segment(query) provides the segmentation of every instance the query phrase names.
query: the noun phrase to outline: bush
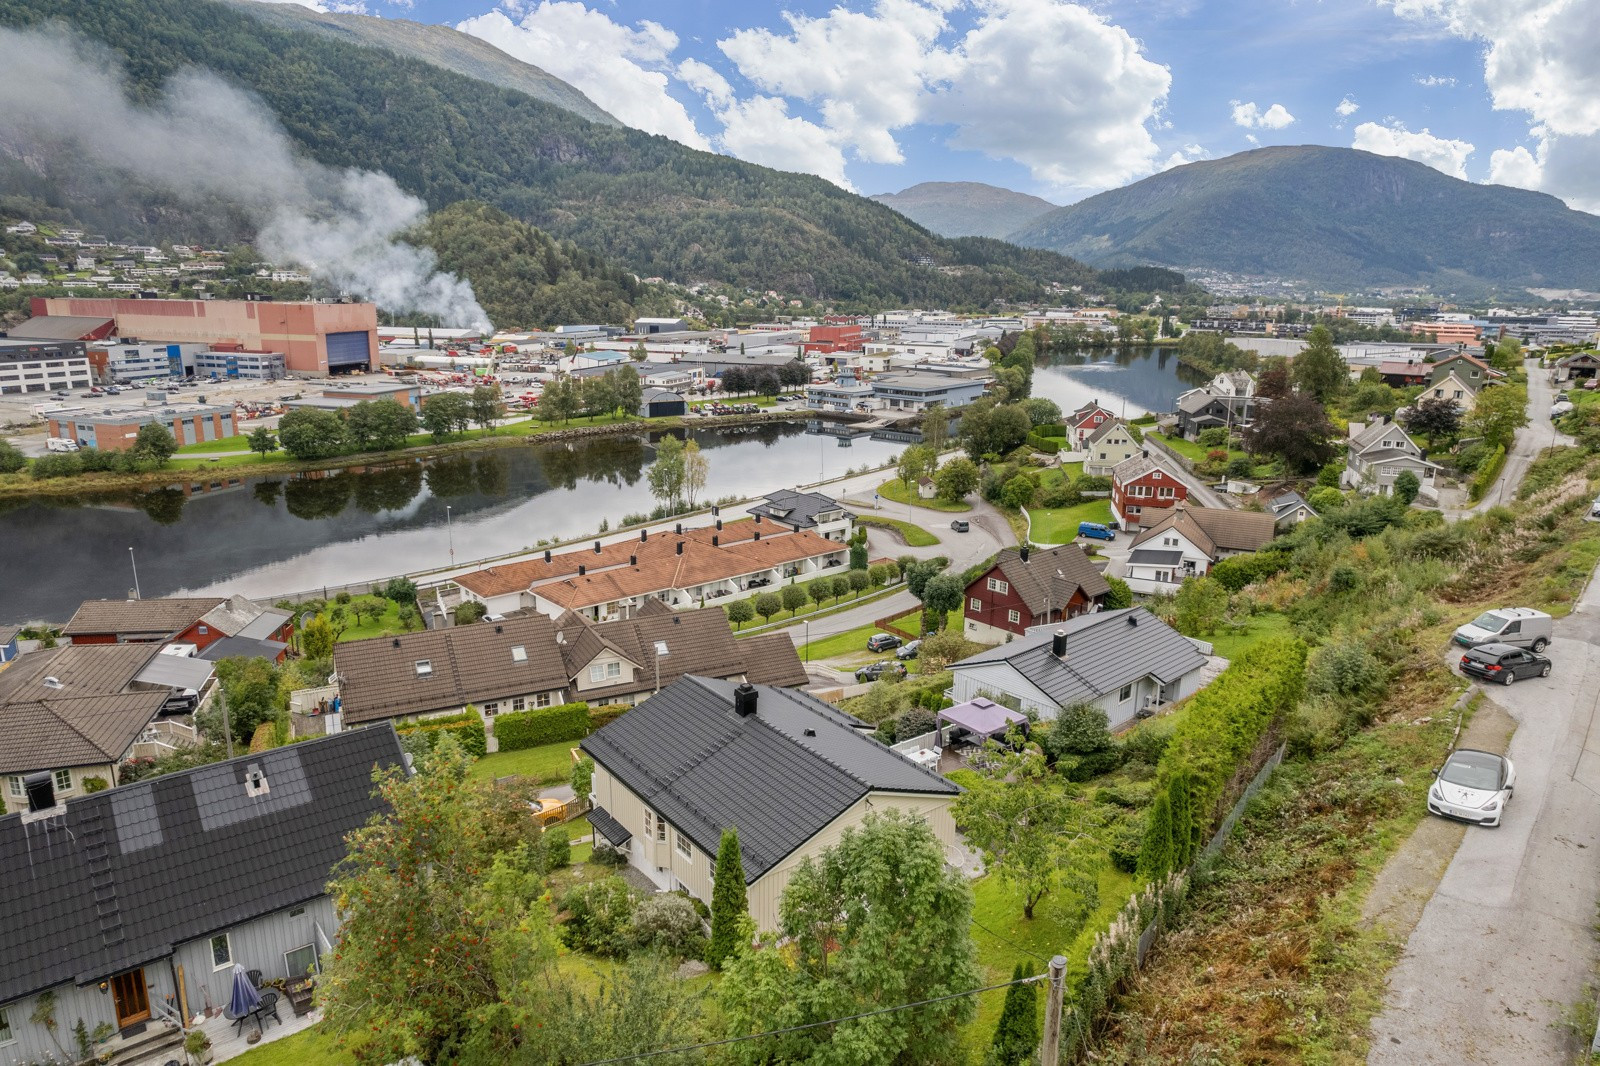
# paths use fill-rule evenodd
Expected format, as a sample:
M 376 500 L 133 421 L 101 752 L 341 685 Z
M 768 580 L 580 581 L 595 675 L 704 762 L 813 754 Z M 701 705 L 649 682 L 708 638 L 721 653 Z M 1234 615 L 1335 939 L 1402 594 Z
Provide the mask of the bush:
M 1139 819 L 1134 817 L 1123 817 L 1115 820 L 1111 826 L 1107 845 L 1108 853 L 1112 866 L 1117 870 L 1126 874 L 1132 874 L 1136 872 L 1142 844 L 1142 827 Z
M 1063 442 L 1058 439 L 1041 436 L 1035 433 L 1030 433 L 1027 438 L 1027 443 L 1037 450 L 1049 454 L 1057 454 L 1060 450 Z
M 464 601 L 455 607 L 453 613 L 453 620 L 456 625 L 466 625 L 478 622 L 488 613 L 485 605 L 477 601 Z
M 657 951 L 675 958 L 701 958 L 705 952 L 705 940 L 700 917 L 692 901 L 685 897 L 670 892 L 653 896 L 639 904 L 632 915 L 631 928 L 632 946 L 638 950 Z
M 893 719 L 894 742 L 903 742 L 933 731 L 936 727 L 936 712 L 923 707 L 914 707 L 902 713 Z
M 1080 493 L 1088 493 L 1109 492 L 1111 488 L 1111 479 L 1106 476 L 1085 475 L 1078 478 L 1074 484 Z
M 109 783 L 105 778 L 98 776 L 87 776 L 82 781 L 82 786 L 84 793 L 89 794 L 105 790 L 109 788 Z
M 1133 593 L 1130 586 L 1123 579 L 1110 575 L 1106 575 L 1105 579 L 1109 587 L 1109 591 L 1104 599 L 1104 609 L 1111 610 L 1128 608 L 1133 606 Z
M 499 715 L 495 722 L 495 733 L 501 751 L 515 751 L 565 741 L 581 739 L 589 734 L 591 722 L 588 704 L 583 701 L 555 706 Z
M 595 731 L 619 717 L 624 713 L 632 709 L 630 704 L 609 704 L 596 707 L 590 709 L 589 714 L 590 732 Z
M 1039 506 L 1047 508 L 1062 508 L 1074 506 L 1082 502 L 1082 497 L 1074 483 L 1063 481 L 1052 485 L 1042 490 L 1039 495 Z
M 487 752 L 487 739 L 483 722 L 475 712 L 470 711 L 455 715 L 398 724 L 395 729 L 403 737 L 411 737 L 423 743 L 431 751 L 441 734 L 448 733 L 455 736 L 467 753 L 476 758 L 482 758 Z
M 624 957 L 635 943 L 632 924 L 639 899 L 625 881 L 614 876 L 572 887 L 560 898 L 559 907 L 565 917 L 560 931 L 563 942 L 572 949 L 606 957 Z
M 538 848 L 541 869 L 546 873 L 567 867 L 570 863 L 570 834 L 567 828 L 558 826 L 546 830 L 539 839 Z
M 1504 446 L 1497 446 L 1486 454 L 1469 487 L 1469 499 L 1475 502 L 1481 500 L 1498 478 L 1505 464 L 1506 450 Z
M 1364 643 L 1354 640 L 1322 646 L 1311 656 L 1307 671 L 1306 686 L 1308 693 L 1315 695 L 1342 696 L 1361 699 L 1378 696 L 1386 686 L 1387 679 L 1383 666 Z
M 1476 441 L 1461 448 L 1454 458 L 1454 464 L 1458 472 L 1464 474 L 1471 474 L 1476 472 L 1482 464 L 1490 449 L 1483 441 Z
M 48 453 L 35 459 L 30 470 L 31 477 L 37 480 L 77 476 L 83 472 L 83 465 L 78 453 Z
M 1214 449 L 1218 448 L 1225 449 L 1228 443 L 1228 430 L 1223 427 L 1212 427 L 1201 431 L 1196 438 L 1195 443 L 1201 447 L 1209 449 Z
M 1123 762 L 1141 764 L 1152 767 L 1157 766 L 1172 739 L 1173 729 L 1165 722 L 1153 721 L 1141 725 L 1125 735 L 1121 742 Z
M 1319 487 L 1311 492 L 1307 499 L 1308 504 L 1320 515 L 1325 515 L 1330 511 L 1340 508 L 1345 504 L 1345 498 L 1343 493 L 1338 487 Z

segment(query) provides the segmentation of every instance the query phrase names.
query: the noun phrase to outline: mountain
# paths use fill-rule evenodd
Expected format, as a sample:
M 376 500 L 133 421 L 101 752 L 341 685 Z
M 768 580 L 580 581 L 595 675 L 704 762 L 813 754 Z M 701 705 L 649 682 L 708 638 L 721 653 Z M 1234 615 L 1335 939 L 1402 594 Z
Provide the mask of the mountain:
M 109 48 L 126 66 L 134 92 L 153 99 L 179 70 L 200 67 L 259 96 L 305 153 L 326 165 L 383 171 L 435 210 L 465 199 L 480 201 L 639 274 L 683 282 L 724 281 L 759 291 L 770 289 L 864 308 L 903 305 L 974 307 L 1042 298 L 1049 282 L 1099 288 L 1097 272 L 1065 256 L 1016 252 L 1013 264 L 989 249 L 934 236 L 893 210 L 810 175 L 782 172 L 686 147 L 666 138 L 586 120 L 559 106 L 383 49 L 361 47 L 321 32 L 291 31 L 212 0 L 0 0 L 0 26 L 38 27 L 61 21 Z M 224 212 L 187 212 L 169 196 L 63 163 L 48 169 L 15 152 L 6 169 L 48 205 L 68 206 L 100 228 L 126 234 L 138 226 L 189 233 L 228 222 Z M 218 130 L 216 143 L 199 151 L 228 151 L 227 130 Z
M 978 182 L 925 182 L 895 193 L 876 194 L 870 198 L 887 205 L 933 232 L 946 237 L 980 236 L 1002 238 L 1055 209 L 1057 205 L 1038 197 Z
M 1553 196 L 1504 186 L 1472 184 L 1413 161 L 1344 148 L 1288 146 L 1264 148 L 1178 167 L 1044 215 L 1009 236 L 1017 243 L 1054 250 L 1102 266 L 1145 264 L 1281 277 L 1332 289 L 1411 285 L 1462 293 L 1542 287 L 1600 289 L 1600 217 L 1572 210 Z
M 424 24 L 402 19 L 318 11 L 295 3 L 267 2 L 263 0 L 224 0 L 247 14 L 279 28 L 317 32 L 358 45 L 378 47 L 542 100 L 594 122 L 620 127 L 621 123 L 590 100 L 581 90 L 537 67 L 514 58 L 485 41 L 446 26 Z

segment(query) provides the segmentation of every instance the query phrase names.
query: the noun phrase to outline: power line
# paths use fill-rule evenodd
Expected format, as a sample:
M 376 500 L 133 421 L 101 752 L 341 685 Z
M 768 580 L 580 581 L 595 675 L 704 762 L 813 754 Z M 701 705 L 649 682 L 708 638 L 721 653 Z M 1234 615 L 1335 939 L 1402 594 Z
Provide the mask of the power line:
M 1048 980 L 1048 974 L 1040 974 L 997 984 L 885 1008 L 763 1032 L 713 1041 L 587 1062 L 579 1066 L 609 1066 L 667 1055 L 712 1048 L 807 1030 L 953 1000 L 1013 986 Z
M 990 929 L 974 919 L 972 924 L 1007 946 L 1021 953 L 1029 956 L 1043 963 L 1049 964 L 1050 960 L 1016 943 L 1009 938 Z

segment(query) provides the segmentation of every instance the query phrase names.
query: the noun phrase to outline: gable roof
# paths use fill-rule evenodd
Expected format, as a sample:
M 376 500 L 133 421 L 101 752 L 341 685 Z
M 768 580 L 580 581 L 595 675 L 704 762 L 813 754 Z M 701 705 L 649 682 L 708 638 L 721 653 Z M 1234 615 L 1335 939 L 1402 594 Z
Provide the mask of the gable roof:
M 1298 492 L 1289 492 L 1273 498 L 1269 504 L 1269 508 L 1276 518 L 1281 518 L 1285 515 L 1298 509 L 1303 508 L 1315 516 L 1315 511 L 1303 497 Z
M 1061 706 L 1093 700 L 1149 675 L 1166 685 L 1203 666 L 1206 661 L 1193 642 L 1140 607 L 1081 615 L 1062 623 L 1036 627 L 1017 639 L 951 665 L 953 671 L 1005 662 Z M 1064 661 L 1051 654 L 1052 635 L 1059 628 L 1067 633 L 1067 656 Z
M 1090 420 L 1098 413 L 1107 418 L 1115 417 L 1114 413 L 1096 401 L 1093 401 L 1080 407 L 1066 416 L 1067 424 L 1080 429 L 1083 423 Z
M 1351 436 L 1348 444 L 1352 450 L 1359 453 L 1371 448 L 1392 430 L 1398 430 L 1414 448 L 1415 446 L 1403 428 L 1394 422 L 1386 420 L 1377 420 L 1365 425 Z M 1354 429 L 1356 424 L 1352 424 L 1351 428 Z
M 24 774 L 37 771 L 120 762 L 169 697 L 165 689 L 139 692 L 11 702 L 0 706 L 0 732 L 7 740 L 0 748 L 0 774 Z
M 756 713 L 745 717 L 734 712 L 734 683 L 689 675 L 582 740 L 579 747 L 708 855 L 715 857 L 723 828 L 737 827 L 747 884 L 757 880 L 861 799 L 874 791 L 956 795 L 959 787 L 859 732 L 860 721 L 804 693 L 758 685 Z
M 1176 506 L 1153 525 L 1146 528 L 1133 540 L 1132 547 L 1137 548 L 1164 532 L 1177 531 L 1212 558 L 1222 551 L 1254 552 L 1276 537 L 1274 516 L 1267 513 L 1197 506 L 1184 503 Z
M 1079 589 L 1090 599 L 1104 595 L 1111 590 L 1104 576 L 1091 563 L 1086 552 L 1075 543 L 1049 549 L 1030 549 L 1027 560 L 1023 561 L 1021 549 L 1016 547 L 1003 549 L 997 556 L 994 568 L 999 570 L 1032 613 L 1044 614 L 1053 608 L 1061 608 Z
M 1113 467 L 1111 475 L 1115 483 L 1126 483 L 1156 471 L 1169 472 L 1147 452 L 1130 457 Z
M 241 595 L 233 595 L 205 613 L 199 620 L 227 637 L 243 636 L 266 639 L 292 617 L 288 610 L 263 607 Z
M 219 597 L 163 597 L 165 598 L 116 600 L 112 599 L 88 600 L 82 603 L 62 631 L 64 636 L 118 634 L 177 634 L 226 601 Z
M 68 800 L 58 814 L 0 816 L 0 970 L 0 1004 L 70 980 L 81 986 L 170 955 L 175 946 L 323 895 L 333 866 L 345 855 L 344 837 L 384 806 L 373 794 L 372 769 L 402 763 L 398 738 L 390 727 L 355 730 Z M 109 878 L 116 891 L 116 915 L 107 917 L 96 901 L 95 881 Z M 246 794 L 243 781 L 251 765 L 264 772 L 270 789 L 254 798 Z
M 1116 430 L 1121 430 L 1127 435 L 1129 443 L 1138 446 L 1138 442 L 1134 441 L 1127 425 L 1119 419 L 1113 419 L 1100 423 L 1084 440 L 1085 447 L 1096 444 Z

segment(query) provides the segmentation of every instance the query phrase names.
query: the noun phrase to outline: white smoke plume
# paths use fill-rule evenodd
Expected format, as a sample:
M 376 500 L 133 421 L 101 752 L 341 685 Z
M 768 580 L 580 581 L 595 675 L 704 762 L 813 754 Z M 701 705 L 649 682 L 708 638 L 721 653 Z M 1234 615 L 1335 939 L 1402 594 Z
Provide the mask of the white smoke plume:
M 396 312 L 436 314 L 447 327 L 488 328 L 490 324 L 469 283 L 439 269 L 434 252 L 399 241 L 398 235 L 425 218 L 426 206 L 383 173 L 327 167 L 300 154 L 264 103 L 207 72 L 183 72 L 170 79 L 160 100 L 147 107 L 131 102 L 118 60 L 98 45 L 63 31 L 29 32 L 0 29 L 0 140 L 26 159 L 33 147 L 69 148 L 83 166 L 121 173 L 198 206 L 226 202 L 242 212 L 257 229 L 257 246 L 271 261 L 300 263 L 316 278 Z

